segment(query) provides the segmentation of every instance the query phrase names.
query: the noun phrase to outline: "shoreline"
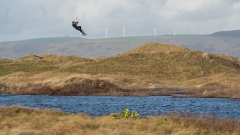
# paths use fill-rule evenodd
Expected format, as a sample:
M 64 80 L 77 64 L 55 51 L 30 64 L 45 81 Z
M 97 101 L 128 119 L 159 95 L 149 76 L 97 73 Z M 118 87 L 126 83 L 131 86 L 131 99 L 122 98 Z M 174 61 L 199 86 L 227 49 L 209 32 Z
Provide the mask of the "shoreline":
M 206 90 L 209 89 L 209 90 L 214 89 L 211 85 L 211 87 L 197 88 L 188 88 L 178 87 L 180 88 L 163 87 L 151 89 L 144 88 L 142 89 L 127 89 L 123 89 L 114 84 L 107 84 L 105 80 L 103 86 L 93 86 L 99 88 L 92 88 L 82 89 L 78 88 L 80 84 L 73 84 L 71 85 L 67 84 L 66 86 L 58 87 L 54 88 L 48 85 L 34 84 L 30 84 L 28 83 L 29 86 L 18 87 L 16 86 L 9 86 L 1 84 L 0 85 L 0 94 L 24 95 L 38 95 L 59 96 L 168 96 L 178 98 L 224 98 L 237 100 L 240 99 L 240 97 L 233 96 L 219 95 L 211 95 L 215 93 L 213 93 L 209 95 L 206 94 Z M 110 85 L 112 86 L 106 86 L 106 84 Z M 217 86 L 213 86 L 216 87 L 217 90 Z

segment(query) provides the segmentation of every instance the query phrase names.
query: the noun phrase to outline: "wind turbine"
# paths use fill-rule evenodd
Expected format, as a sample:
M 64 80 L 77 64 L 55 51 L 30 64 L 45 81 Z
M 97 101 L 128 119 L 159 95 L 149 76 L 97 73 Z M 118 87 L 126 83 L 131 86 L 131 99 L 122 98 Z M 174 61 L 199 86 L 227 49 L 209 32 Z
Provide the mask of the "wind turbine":
M 197 35 L 199 35 L 199 27 L 197 27 Z
M 107 32 L 108 28 L 105 28 L 106 36 L 107 39 Z
M 156 28 L 154 28 L 155 35 L 156 37 Z
M 175 35 L 175 28 L 176 24 L 175 26 L 175 20 L 173 25 L 174 27 L 174 37 Z
M 125 38 L 125 26 L 123 22 L 123 35 Z

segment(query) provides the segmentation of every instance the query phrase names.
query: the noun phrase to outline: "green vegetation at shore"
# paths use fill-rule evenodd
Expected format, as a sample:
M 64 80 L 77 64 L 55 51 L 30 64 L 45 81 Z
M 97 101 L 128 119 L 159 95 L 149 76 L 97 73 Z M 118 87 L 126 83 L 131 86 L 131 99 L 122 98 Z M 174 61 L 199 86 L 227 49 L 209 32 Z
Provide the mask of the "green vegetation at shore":
M 24 134 L 38 135 L 45 134 L 71 134 L 75 135 L 82 134 L 115 135 L 121 134 L 156 135 L 160 134 L 187 135 L 191 134 L 220 135 L 236 135 L 240 134 L 240 124 L 239 120 L 223 118 L 219 118 L 214 116 L 197 116 L 189 114 L 180 115 L 174 114 L 170 114 L 161 116 L 147 117 L 142 117 L 131 119 L 117 119 L 112 116 L 121 114 L 111 114 L 106 116 L 102 116 L 94 117 L 83 114 L 74 114 L 66 113 L 55 110 L 44 110 L 28 108 L 24 108 L 15 106 L 9 107 L 0 107 L 0 134 L 9 134 L 7 135 Z

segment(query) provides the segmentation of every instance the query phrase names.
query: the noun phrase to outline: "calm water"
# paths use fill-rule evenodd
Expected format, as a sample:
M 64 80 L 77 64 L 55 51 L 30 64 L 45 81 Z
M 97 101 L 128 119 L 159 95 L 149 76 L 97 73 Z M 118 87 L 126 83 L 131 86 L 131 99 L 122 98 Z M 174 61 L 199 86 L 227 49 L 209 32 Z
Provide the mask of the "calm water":
M 132 111 L 137 111 L 141 116 L 152 115 L 159 115 L 171 112 L 173 111 L 178 113 L 185 112 L 192 112 L 198 114 L 211 114 L 216 115 L 221 117 L 236 118 L 240 119 L 240 100 L 235 100 L 215 98 L 177 98 L 156 96 L 142 97 L 134 97 L 128 96 L 124 97 L 112 96 L 58 96 L 36 95 L 7 95 L 3 94 L 5 95 L 0 95 L 0 105 L 4 106 L 17 105 L 24 106 L 41 108 L 60 109 L 61 111 L 75 113 L 84 113 L 95 116 L 104 115 L 111 113 L 116 113 L 123 112 L 124 108 L 128 108 Z

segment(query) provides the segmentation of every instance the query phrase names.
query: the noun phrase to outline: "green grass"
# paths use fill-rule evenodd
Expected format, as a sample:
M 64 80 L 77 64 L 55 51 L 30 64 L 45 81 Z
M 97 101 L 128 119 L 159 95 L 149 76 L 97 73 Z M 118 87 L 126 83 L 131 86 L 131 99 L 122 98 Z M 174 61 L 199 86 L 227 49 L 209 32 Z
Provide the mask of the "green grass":
M 35 73 L 39 73 L 48 71 L 57 70 L 55 69 L 60 68 L 52 64 L 49 62 L 42 60 L 36 60 L 32 59 L 34 60 L 23 61 L 25 60 L 20 61 L 6 60 L 0 60 L 0 75 L 6 75 L 12 73 L 21 71 L 26 72 Z

